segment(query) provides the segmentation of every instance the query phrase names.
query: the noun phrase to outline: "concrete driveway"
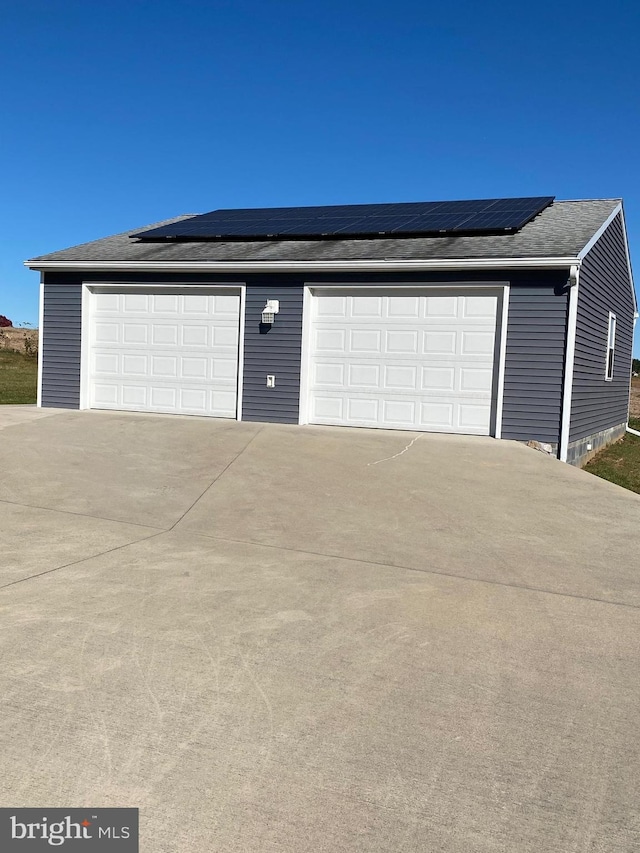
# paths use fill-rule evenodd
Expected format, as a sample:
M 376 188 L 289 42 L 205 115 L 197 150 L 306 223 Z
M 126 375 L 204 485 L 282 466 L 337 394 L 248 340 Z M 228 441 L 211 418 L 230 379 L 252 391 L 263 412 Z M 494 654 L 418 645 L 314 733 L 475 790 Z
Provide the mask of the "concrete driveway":
M 203 419 L 90 412 L 14 411 L 0 432 L 0 756 L 0 806 L 138 806 L 143 853 L 402 851 L 457 853 L 619 853 L 639 850 L 640 497 L 514 443 L 413 433 L 250 424 Z

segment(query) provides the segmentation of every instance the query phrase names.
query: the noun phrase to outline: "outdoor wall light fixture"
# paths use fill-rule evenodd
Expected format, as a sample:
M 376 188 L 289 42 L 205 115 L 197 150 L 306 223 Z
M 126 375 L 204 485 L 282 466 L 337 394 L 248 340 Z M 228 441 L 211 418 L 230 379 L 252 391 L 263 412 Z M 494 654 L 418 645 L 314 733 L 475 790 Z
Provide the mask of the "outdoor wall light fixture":
M 279 311 L 279 300 L 267 300 L 261 316 L 261 322 L 265 325 L 272 325 L 274 322 L 275 316 Z

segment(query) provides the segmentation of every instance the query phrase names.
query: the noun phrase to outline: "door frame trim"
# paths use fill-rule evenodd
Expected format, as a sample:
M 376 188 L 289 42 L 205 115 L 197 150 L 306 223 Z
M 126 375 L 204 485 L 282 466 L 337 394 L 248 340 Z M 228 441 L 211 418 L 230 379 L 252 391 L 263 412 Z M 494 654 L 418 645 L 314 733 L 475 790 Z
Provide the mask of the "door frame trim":
M 244 341 L 246 290 L 246 284 L 235 282 L 191 283 L 178 281 L 163 283 L 96 281 L 82 282 L 80 381 L 80 390 L 79 409 L 84 410 L 90 409 L 90 361 L 92 346 L 91 332 L 95 291 L 104 289 L 116 292 L 132 290 L 141 290 L 149 292 L 179 290 L 233 290 L 238 292 L 240 297 L 239 312 L 236 406 L 236 420 L 242 421 L 242 398 L 244 363 Z
M 494 346 L 494 351 L 498 356 L 497 386 L 492 396 L 491 407 L 493 412 L 495 405 L 495 427 L 491 435 L 501 439 L 506 365 L 508 311 L 510 292 L 510 283 L 504 280 L 491 282 L 401 283 L 385 284 L 364 282 L 354 286 L 353 283 L 325 282 L 305 283 L 303 290 L 303 314 L 302 325 L 299 424 L 310 424 L 310 416 L 312 336 L 313 327 L 312 308 L 315 291 L 331 289 L 349 291 L 356 294 L 364 290 L 419 290 L 423 292 L 435 290 L 467 290 L 472 289 L 502 291 L 502 297 L 496 312 L 496 333 L 499 337 L 498 346 Z

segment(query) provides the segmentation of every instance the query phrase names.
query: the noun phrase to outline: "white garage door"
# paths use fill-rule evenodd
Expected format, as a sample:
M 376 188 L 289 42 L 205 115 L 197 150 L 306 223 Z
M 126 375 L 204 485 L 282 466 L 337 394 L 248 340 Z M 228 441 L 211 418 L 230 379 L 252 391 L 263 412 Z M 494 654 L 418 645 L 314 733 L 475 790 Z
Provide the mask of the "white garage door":
M 488 435 L 490 431 L 497 311 L 499 291 L 460 289 L 423 291 L 327 290 L 316 290 L 312 301 L 312 321 L 309 400 L 309 420 L 313 423 Z
M 237 413 L 238 351 L 240 307 L 240 294 L 237 290 L 225 289 L 189 291 L 185 290 L 154 292 L 141 290 L 124 292 L 94 292 L 92 300 L 89 404 L 91 408 L 177 413 L 235 418 Z

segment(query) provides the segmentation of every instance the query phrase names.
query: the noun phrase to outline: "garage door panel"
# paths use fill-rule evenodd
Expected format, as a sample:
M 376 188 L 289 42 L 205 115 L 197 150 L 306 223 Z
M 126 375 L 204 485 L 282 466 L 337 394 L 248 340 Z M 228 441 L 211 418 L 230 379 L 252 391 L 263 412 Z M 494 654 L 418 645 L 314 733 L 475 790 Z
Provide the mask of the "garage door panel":
M 93 295 L 92 348 L 90 363 L 90 403 L 91 407 L 204 415 L 236 418 L 240 297 L 239 293 L 99 293 Z
M 461 391 L 490 393 L 492 388 L 493 372 L 491 369 L 472 368 L 462 367 L 459 372 L 460 378 L 460 383 L 459 387 Z
M 427 430 L 431 429 L 439 431 L 452 431 L 455 429 L 454 416 L 454 406 L 452 403 L 435 399 L 421 403 L 419 426 Z
M 486 406 L 463 403 L 459 407 L 459 415 L 458 426 L 462 429 L 483 431 L 489 429 L 490 413 L 487 411 Z
M 315 330 L 315 349 L 319 352 L 331 352 L 344 353 L 346 341 L 346 330 L 341 330 L 320 328 Z
M 386 298 L 386 313 L 385 315 L 387 319 L 398 319 L 402 320 L 411 319 L 418 319 L 420 315 L 420 298 L 416 296 L 392 296 Z
M 417 381 L 418 371 L 417 366 L 389 365 L 384 366 L 384 381 L 383 388 L 387 390 L 417 390 Z
M 346 318 L 347 305 L 347 301 L 346 297 L 340 296 L 325 296 L 317 306 L 317 314 L 319 317 L 340 318 Z
M 334 293 L 319 290 L 312 301 L 312 344 L 309 399 L 310 420 L 317 423 L 487 434 L 490 428 L 494 373 L 493 369 L 498 298 L 496 293 L 473 294 L 458 290 L 437 293 L 365 294 Z
M 119 302 L 122 302 L 122 307 L 125 312 L 130 313 L 140 312 L 146 314 L 149 310 L 149 296 L 144 294 L 133 293 L 131 294 L 125 294 Z
M 207 295 L 186 295 L 182 297 L 182 313 L 186 315 L 198 314 L 205 315 L 209 314 L 211 310 L 211 298 Z
M 179 327 L 175 324 L 161 324 L 153 323 L 151 330 L 151 344 L 159 346 L 167 345 L 172 346 L 177 346 L 179 339 Z
M 414 425 L 416 420 L 416 402 L 407 400 L 382 400 L 382 422 L 394 426 L 403 427 L 406 425 Z
M 461 297 L 461 306 L 462 310 L 461 315 L 464 319 L 486 319 L 491 320 L 495 318 L 497 307 L 497 297 L 492 297 L 486 296 L 469 296 Z
M 112 384 L 102 383 L 96 383 L 93 389 L 94 399 L 97 404 L 108 406 L 117 404 L 119 401 L 118 387 Z
M 422 380 L 421 383 L 421 390 L 431 392 L 454 391 L 456 387 L 455 380 L 455 376 L 456 372 L 454 367 L 446 367 L 424 366 L 421 369 Z
M 229 348 L 237 349 L 239 336 L 239 330 L 237 326 L 216 326 L 211 331 L 212 342 L 211 343 L 212 347 Z
M 380 353 L 382 340 L 382 332 L 378 329 L 365 329 L 352 329 L 348 337 L 349 346 L 347 351 L 351 353 Z
M 147 387 L 123 385 L 120 403 L 121 402 L 123 406 L 132 406 L 137 407 L 141 406 L 145 407 L 148 403 L 148 391 Z
M 101 354 L 94 354 L 93 361 L 94 366 L 93 369 L 96 374 L 101 375 L 105 375 L 115 374 L 119 372 L 120 359 L 117 353 L 103 353 Z
M 468 332 L 464 331 L 461 336 L 461 353 L 463 356 L 474 355 L 484 355 L 492 358 L 494 348 L 494 333 L 487 331 L 482 332 L 478 331 Z
M 422 332 L 422 342 L 421 353 L 429 356 L 438 355 L 449 356 L 456 353 L 458 338 L 458 334 L 454 331 L 426 330 Z
M 345 367 L 343 364 L 335 363 L 317 362 L 314 367 L 314 378 L 315 384 L 322 386 L 334 386 L 341 389 L 345 386 Z
M 367 389 L 380 387 L 381 365 L 372 364 L 350 363 L 347 367 L 347 374 L 348 376 L 347 387 L 353 389 L 360 387 Z
M 125 322 L 122 327 L 122 333 L 120 339 L 125 345 L 137 344 L 146 346 L 150 341 L 149 328 L 147 324 L 134 324 Z
M 179 391 L 179 405 L 182 411 L 199 412 L 203 414 L 207 413 L 207 393 L 204 388 L 196 389 L 187 389 L 181 388 Z
M 209 363 L 207 358 L 203 357 L 181 357 L 181 369 L 180 374 L 182 378 L 206 380 Z
M 387 330 L 385 336 L 385 340 L 384 352 L 391 354 L 409 355 L 415 355 L 418 351 L 418 332 L 415 330 Z
M 429 296 L 424 298 L 424 310 L 420 314 L 426 318 L 440 318 L 445 319 L 452 318 L 456 318 L 458 314 L 458 297 L 452 296 Z
M 382 298 L 377 296 L 353 296 L 350 303 L 351 307 L 350 316 L 353 318 L 366 317 L 379 319 L 382 315 Z
M 119 343 L 121 340 L 121 327 L 116 323 L 98 322 L 94 328 L 94 340 L 99 343 L 109 344 L 114 343 Z
M 183 347 L 205 347 L 208 345 L 209 331 L 209 327 L 205 325 L 194 325 L 190 323 L 185 323 L 180 326 L 180 342 Z
M 354 424 L 363 424 L 371 422 L 378 422 L 379 418 L 379 408 L 382 401 L 376 398 L 366 397 L 359 397 L 354 395 L 348 398 L 346 407 L 347 413 L 347 422 Z
M 179 298 L 177 295 L 167 294 L 155 294 L 150 297 L 151 304 L 150 309 L 153 314 L 177 314 L 179 309 Z
M 117 312 L 120 308 L 120 294 L 114 293 L 96 293 L 93 297 L 93 312 L 98 315 L 103 312 Z

